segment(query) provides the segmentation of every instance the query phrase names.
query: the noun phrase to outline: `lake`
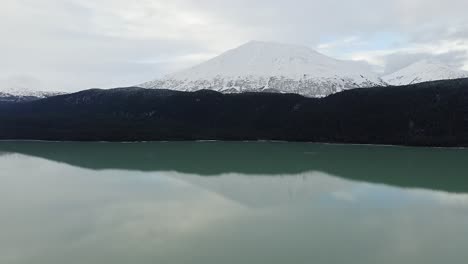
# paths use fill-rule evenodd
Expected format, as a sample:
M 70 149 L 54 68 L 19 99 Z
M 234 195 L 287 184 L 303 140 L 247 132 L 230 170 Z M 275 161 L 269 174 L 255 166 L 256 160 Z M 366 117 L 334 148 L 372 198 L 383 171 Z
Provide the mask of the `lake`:
M 466 263 L 468 256 L 468 150 L 291 143 L 242 142 L 81 143 L 0 142 L 0 264 L 63 264 L 178 263 L 228 264 L 253 263 L 324 263 L 373 263 Z

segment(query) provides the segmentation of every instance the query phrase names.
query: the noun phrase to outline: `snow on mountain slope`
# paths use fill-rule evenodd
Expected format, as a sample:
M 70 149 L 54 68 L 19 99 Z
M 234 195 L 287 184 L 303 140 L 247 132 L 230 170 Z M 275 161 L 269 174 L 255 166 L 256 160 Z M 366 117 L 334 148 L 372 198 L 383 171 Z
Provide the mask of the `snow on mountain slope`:
M 0 96 L 4 97 L 8 96 L 19 97 L 27 97 L 44 98 L 56 95 L 62 94 L 64 93 L 58 92 L 54 92 L 38 91 L 25 88 L 13 87 L 11 88 L 0 88 Z
M 386 85 L 377 74 L 372 72 L 369 66 L 361 62 L 337 60 L 326 56 L 306 47 L 264 42 L 252 41 L 237 48 L 226 52 L 208 61 L 186 70 L 166 76 L 166 77 L 139 85 L 140 87 L 192 91 L 204 89 L 209 89 L 227 93 L 251 91 L 268 91 L 286 93 L 296 93 L 313 97 L 323 97 L 346 89 L 362 87 L 368 87 Z
M 408 66 L 391 74 L 381 77 L 384 81 L 391 85 L 403 85 L 414 84 L 424 82 L 440 80 L 445 80 L 463 78 L 468 78 L 468 72 L 449 66 L 439 62 L 428 60 L 422 60 Z

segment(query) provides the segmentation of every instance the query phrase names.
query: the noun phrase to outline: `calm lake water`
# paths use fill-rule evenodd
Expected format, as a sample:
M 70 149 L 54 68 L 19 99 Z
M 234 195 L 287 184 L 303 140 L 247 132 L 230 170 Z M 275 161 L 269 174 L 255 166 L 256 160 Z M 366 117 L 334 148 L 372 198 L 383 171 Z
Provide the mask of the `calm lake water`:
M 468 263 L 468 150 L 361 146 L 347 146 L 289 143 L 229 143 L 211 142 L 189 143 L 138 143 L 132 144 L 94 143 L 0 142 L 0 264 L 100 264 L 193 263 L 214 264 L 269 263 L 379 264 L 392 263 Z

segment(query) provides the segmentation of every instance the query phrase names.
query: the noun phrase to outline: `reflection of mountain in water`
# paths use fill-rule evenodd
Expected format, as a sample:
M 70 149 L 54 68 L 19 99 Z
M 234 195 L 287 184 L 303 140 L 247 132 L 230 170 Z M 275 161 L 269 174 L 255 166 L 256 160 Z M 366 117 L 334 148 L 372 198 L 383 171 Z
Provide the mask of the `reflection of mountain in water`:
M 434 207 L 442 205 L 449 206 L 468 206 L 468 193 L 452 193 L 443 191 L 412 188 L 401 188 L 380 184 L 375 184 L 345 179 L 320 172 L 306 172 L 299 174 L 289 174 L 276 177 L 265 175 L 248 175 L 232 173 L 219 175 L 219 177 L 207 177 L 191 174 L 183 174 L 175 173 L 163 173 L 172 178 L 226 199 L 244 207 L 253 208 L 292 207 L 297 208 L 303 206 L 323 206 L 328 208 L 332 205 L 340 207 L 344 206 L 377 207 L 398 206 L 406 207 L 408 202 L 419 204 L 429 204 Z
M 221 196 L 228 200 L 233 201 L 244 206 L 257 208 L 264 207 L 310 203 L 311 201 L 326 200 L 333 198 L 340 200 L 352 198 L 353 194 L 353 188 L 363 183 L 343 179 L 319 172 L 306 172 L 299 174 L 289 174 L 273 177 L 266 175 L 249 175 L 233 173 L 219 175 L 219 177 L 206 177 L 192 174 L 166 173 L 171 177 L 191 185 Z M 383 188 L 385 191 L 391 187 L 384 188 L 384 187 L 372 184 L 370 188 Z
M 358 146 L 324 145 L 297 143 L 258 143 L 202 142 L 134 143 L 125 144 L 119 143 L 56 143 L 34 142 L 0 142 L 0 152 L 18 153 L 47 159 L 93 170 L 112 169 L 147 171 L 172 171 L 209 176 L 230 173 L 271 175 L 294 174 L 311 171 L 320 171 L 354 180 L 381 183 L 404 187 L 417 187 L 455 192 L 468 192 L 468 166 L 468 151 L 457 149 L 440 149 Z

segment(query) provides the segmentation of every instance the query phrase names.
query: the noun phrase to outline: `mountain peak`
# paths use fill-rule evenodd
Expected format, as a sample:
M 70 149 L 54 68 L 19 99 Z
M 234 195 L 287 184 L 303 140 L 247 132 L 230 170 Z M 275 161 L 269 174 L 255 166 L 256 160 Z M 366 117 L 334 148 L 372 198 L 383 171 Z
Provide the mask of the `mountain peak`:
M 277 43 L 257 41 L 252 41 L 224 53 L 213 59 L 187 70 L 171 75 L 172 77 L 185 78 L 204 78 L 220 76 L 245 76 L 249 75 L 256 76 L 272 76 L 299 77 L 305 74 L 318 74 L 321 73 L 314 68 L 318 65 L 335 64 L 335 60 L 325 56 L 309 48 L 305 47 Z
M 139 85 L 146 88 L 156 88 L 189 91 L 194 91 L 204 89 L 216 90 L 221 92 L 272 91 L 284 93 L 296 93 L 313 97 L 322 97 L 345 89 L 383 85 L 381 79 L 366 65 L 361 62 L 338 60 L 319 53 L 309 47 L 261 41 L 250 41 L 236 48 L 229 50 L 214 58 L 191 68 L 169 75 L 164 78 Z
M 386 82 L 391 85 L 405 85 L 440 80 L 445 80 L 463 78 L 468 78 L 468 72 L 462 70 L 436 60 L 430 59 L 425 59 L 413 63 L 408 66 L 393 73 L 385 76 L 382 79 Z
M 284 49 L 293 49 L 297 50 L 300 49 L 304 50 L 315 51 L 314 50 L 306 46 L 302 45 L 293 44 L 270 41 L 252 40 L 244 44 L 236 48 L 242 48 L 263 47 L 267 48 Z M 314 51 L 317 53 L 319 52 Z

